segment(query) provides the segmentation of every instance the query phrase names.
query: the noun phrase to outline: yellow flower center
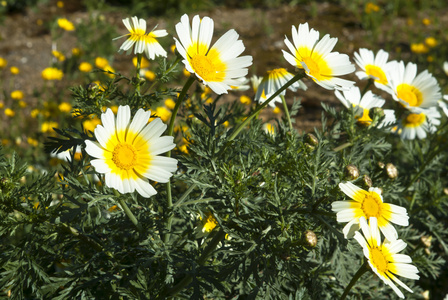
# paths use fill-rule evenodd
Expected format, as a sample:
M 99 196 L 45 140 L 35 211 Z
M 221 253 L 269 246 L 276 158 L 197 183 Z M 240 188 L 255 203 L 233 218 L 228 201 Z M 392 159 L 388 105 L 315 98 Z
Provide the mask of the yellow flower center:
M 299 49 L 298 54 L 302 53 L 306 53 L 305 55 L 301 56 L 303 61 L 306 65 L 309 70 L 309 74 L 317 80 L 319 81 L 329 79 L 327 78 L 332 76 L 332 72 L 326 61 L 322 57 L 321 55 L 315 52 L 310 52 L 307 50 Z M 300 63 L 298 65 L 300 68 Z
M 363 109 L 363 115 L 361 117 L 357 117 L 357 121 L 362 124 L 367 125 L 369 125 L 372 121 L 372 120 L 369 115 L 369 109 Z
M 211 82 L 213 81 L 218 82 L 223 81 L 225 77 L 225 72 L 226 68 L 225 64 L 221 61 L 219 57 L 219 52 L 211 50 L 207 55 L 198 53 L 192 56 L 190 60 L 191 65 L 196 74 L 200 76 L 204 81 Z
M 380 197 L 377 193 L 368 191 L 360 190 L 355 193 L 354 198 L 358 199 L 361 205 L 361 208 L 364 213 L 364 214 L 367 220 L 371 217 L 376 217 L 377 219 L 381 217 L 381 206 L 382 202 Z
M 132 145 L 124 143 L 119 143 L 114 149 L 112 155 L 112 160 L 118 168 L 122 169 L 123 170 L 128 170 L 134 168 L 136 164 L 137 158 L 137 154 L 135 149 Z
M 203 226 L 203 233 L 204 231 L 208 232 L 211 232 L 217 225 L 218 224 L 216 220 L 212 214 L 209 214 L 206 220 L 205 219 L 205 224 Z
M 398 85 L 397 90 L 398 98 L 406 102 L 411 106 L 416 107 L 421 105 L 423 101 L 423 96 L 421 92 L 415 87 L 405 83 Z
M 285 77 L 287 74 L 288 73 L 285 68 L 278 68 L 268 71 L 267 73 L 269 77 L 269 78 L 278 77 Z
M 130 34 L 130 39 L 135 40 L 133 41 L 137 41 L 139 40 L 144 39 L 145 33 L 146 33 L 144 29 L 138 28 L 134 28 L 134 30 L 131 30 L 129 36 Z
M 423 113 L 418 114 L 414 113 L 410 113 L 405 119 L 404 123 L 406 127 L 417 127 L 423 124 L 426 118 L 425 114 Z
M 368 75 L 374 78 L 376 82 L 380 83 L 381 84 L 386 85 L 388 82 L 385 74 L 381 68 L 377 66 L 373 65 L 366 65 L 365 67 L 367 75 Z
M 371 249 L 370 254 L 370 259 L 371 263 L 375 266 L 380 273 L 384 273 L 388 270 L 388 266 L 389 262 L 388 261 L 384 255 L 381 249 L 377 247 L 375 247 Z

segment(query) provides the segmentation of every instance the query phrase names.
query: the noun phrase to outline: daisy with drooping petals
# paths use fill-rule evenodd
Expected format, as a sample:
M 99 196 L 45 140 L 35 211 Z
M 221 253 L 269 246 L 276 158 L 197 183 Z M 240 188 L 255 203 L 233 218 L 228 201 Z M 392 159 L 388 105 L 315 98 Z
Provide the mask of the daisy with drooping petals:
M 331 52 L 337 42 L 337 38 L 331 38 L 327 33 L 319 42 L 319 32 L 313 29 L 309 29 L 308 23 L 299 24 L 298 30 L 292 25 L 292 33 L 293 45 L 286 36 L 284 41 L 291 53 L 282 50 L 285 58 L 289 63 L 298 68 L 305 69 L 306 74 L 314 80 L 319 85 L 327 89 L 343 89 L 352 86 L 355 82 L 342 79 L 335 76 L 345 75 L 355 71 L 355 66 L 349 62 L 349 57 L 345 54 L 341 54 L 337 52 Z
M 364 48 L 359 49 L 359 53 L 355 52 L 354 54 L 356 63 L 362 70 L 355 73 L 357 77 L 361 80 L 372 78 L 376 87 L 383 90 L 387 88 L 388 81 L 386 76 L 388 67 L 390 67 L 391 64 L 387 62 L 388 60 L 389 54 L 385 51 L 381 49 L 378 51 L 376 57 L 372 51 Z
M 369 114 L 370 109 L 376 107 L 381 107 L 385 104 L 385 100 L 369 91 L 367 91 L 361 98 L 361 93 L 358 87 L 354 86 L 341 92 L 335 89 L 335 94 L 336 96 L 346 108 L 354 107 L 355 111 L 355 117 L 359 123 L 366 125 L 371 124 L 372 120 Z M 378 125 L 378 128 L 388 125 L 395 122 L 395 115 L 393 110 L 384 109 L 385 117 Z
M 289 81 L 293 78 L 293 75 L 283 68 L 278 68 L 273 70 L 269 70 L 257 87 L 257 91 L 255 97 L 255 101 L 262 103 Z M 307 86 L 300 80 L 295 82 L 287 88 L 294 92 L 299 88 L 306 90 Z M 275 102 L 282 102 L 280 96 L 278 96 L 271 101 L 268 106 L 275 107 Z M 284 96 L 286 93 L 286 89 L 279 94 Z
M 407 226 L 409 225 L 407 212 L 405 208 L 392 204 L 383 202 L 380 189 L 372 187 L 367 191 L 360 188 L 350 182 L 340 183 L 339 188 L 348 196 L 354 200 L 350 201 L 336 201 L 332 203 L 332 210 L 337 213 L 337 222 L 348 222 L 343 231 L 345 238 L 351 237 L 354 231 L 359 230 L 359 220 L 362 216 L 369 220 L 372 216 L 378 219 L 378 226 L 381 231 L 389 241 L 397 239 L 398 235 L 396 230 L 390 222 L 403 226 Z
M 167 57 L 167 53 L 162 47 L 157 40 L 157 38 L 166 36 L 168 34 L 166 30 L 153 30 L 146 34 L 146 21 L 143 19 L 138 19 L 135 15 L 132 19 L 132 25 L 128 17 L 122 20 L 124 24 L 130 33 L 113 39 L 114 40 L 127 36 L 128 38 L 121 46 L 118 53 L 126 52 L 130 54 L 135 43 L 134 54 L 140 54 L 144 52 L 148 58 L 153 60 L 157 56 Z
M 158 118 L 147 124 L 152 112 L 139 109 L 132 120 L 130 106 L 119 106 L 116 119 L 109 107 L 101 116 L 102 125 L 98 125 L 93 132 L 99 142 L 86 141 L 86 152 L 95 159 L 91 159 L 91 164 L 98 173 L 105 174 L 105 182 L 107 186 L 117 189 L 121 193 L 131 193 L 136 190 L 142 197 L 150 197 L 158 192 L 149 184 L 148 179 L 163 183 L 167 182 L 177 168 L 177 160 L 169 157 L 158 156 L 159 154 L 169 151 L 175 147 L 172 136 L 161 136 L 167 126 Z
M 421 109 L 417 110 L 415 109 L 408 113 L 404 115 L 399 123 L 396 131 L 399 132 L 401 138 L 404 139 L 411 140 L 416 138 L 421 139 L 426 138 L 428 132 L 432 133 L 436 131 L 436 126 L 440 125 L 440 121 L 441 115 L 435 107 L 432 107 L 428 109 Z
M 417 64 L 409 63 L 405 66 L 404 61 L 398 62 L 391 62 L 391 66 L 388 70 L 389 86 L 389 91 L 395 100 L 400 102 L 404 106 L 409 109 L 413 107 L 426 108 L 437 106 L 438 100 L 442 97 L 439 86 L 436 79 L 426 70 L 417 75 Z
M 396 294 L 401 298 L 405 297 L 395 284 L 396 283 L 408 291 L 414 293 L 411 289 L 395 276 L 396 275 L 416 280 L 420 279 L 418 269 L 412 264 L 412 260 L 410 256 L 403 254 L 399 254 L 407 245 L 403 240 L 399 239 L 381 243 L 381 237 L 378 228 L 377 219 L 374 217 L 371 218 L 368 225 L 365 218 L 361 216 L 360 223 L 364 237 L 360 232 L 356 232 L 354 237 L 362 247 L 364 255 L 368 260 L 369 265 L 375 274 L 384 282 L 393 289 Z
M 252 56 L 244 56 L 238 57 L 245 49 L 242 41 L 238 39 L 239 35 L 232 29 L 228 31 L 211 46 L 211 42 L 213 34 L 214 26 L 213 20 L 209 17 L 205 17 L 201 20 L 198 15 L 194 16 L 192 20 L 192 26 L 190 27 L 188 14 L 181 17 L 181 21 L 176 26 L 176 30 L 179 40 L 175 39 L 176 48 L 184 59 L 183 62 L 188 72 L 195 74 L 198 79 L 204 84 L 212 89 L 215 93 L 220 94 L 227 93 L 227 90 L 242 84 L 241 77 L 245 77 L 248 72 L 247 67 L 252 64 Z

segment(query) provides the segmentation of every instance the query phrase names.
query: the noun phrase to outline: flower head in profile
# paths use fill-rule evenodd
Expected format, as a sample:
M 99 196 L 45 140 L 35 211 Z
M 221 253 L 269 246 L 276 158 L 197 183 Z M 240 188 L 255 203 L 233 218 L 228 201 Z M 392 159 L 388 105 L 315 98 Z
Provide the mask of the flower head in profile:
M 432 107 L 428 109 L 415 109 L 403 115 L 401 120 L 398 124 L 397 131 L 402 139 L 411 140 L 415 139 L 416 137 L 419 139 L 425 139 L 427 135 L 427 132 L 432 133 L 436 131 L 436 126 L 440 125 L 440 121 L 441 115 L 436 107 Z
M 363 235 L 359 232 L 356 232 L 354 237 L 362 247 L 364 255 L 368 260 L 369 265 L 375 274 L 384 282 L 393 289 L 396 294 L 401 298 L 405 298 L 403 294 L 396 285 L 397 284 L 408 291 L 412 293 L 412 290 L 400 280 L 396 276 L 396 275 L 416 280 L 419 280 L 418 269 L 412 264 L 412 260 L 410 256 L 403 254 L 399 254 L 407 245 L 404 241 L 400 239 L 384 242 L 382 244 L 380 233 L 378 229 L 377 219 L 374 217 L 370 218 L 369 225 L 364 217 L 360 217 L 360 222 Z
M 229 90 L 242 84 L 241 77 L 246 76 L 248 72 L 247 67 L 252 64 L 252 56 L 239 56 L 245 49 L 242 41 L 238 39 L 239 35 L 232 29 L 228 31 L 211 46 L 211 41 L 213 36 L 214 24 L 213 20 L 207 16 L 200 20 L 198 15 L 193 17 L 191 27 L 189 22 L 189 18 L 186 14 L 181 17 L 181 21 L 176 26 L 176 30 L 179 40 L 175 38 L 176 49 L 184 59 L 183 62 L 188 72 L 193 74 L 204 84 L 209 87 L 217 94 L 224 94 Z
M 336 201 L 332 203 L 332 210 L 337 213 L 337 222 L 349 222 L 344 228 L 343 233 L 346 238 L 350 237 L 354 231 L 359 229 L 359 219 L 363 217 L 369 220 L 374 216 L 378 221 L 378 227 L 388 240 L 395 240 L 398 236 L 397 231 L 391 223 L 394 223 L 403 226 L 409 225 L 407 212 L 405 208 L 392 204 L 383 202 L 380 189 L 373 187 L 366 191 L 349 182 L 339 184 L 339 188 L 348 196 L 353 200 L 347 201 Z
M 217 220 L 216 219 L 213 215 L 212 213 L 207 213 L 206 216 L 206 218 L 201 218 L 203 226 L 202 228 L 202 232 L 211 232 L 218 224 Z
M 309 29 L 308 23 L 300 24 L 297 30 L 295 26 L 292 26 L 292 44 L 287 37 L 283 40 L 291 53 L 282 50 L 285 58 L 289 63 L 298 68 L 305 70 L 306 74 L 314 80 L 319 85 L 327 89 L 343 89 L 352 86 L 354 82 L 338 78 L 337 76 L 345 75 L 355 71 L 355 66 L 349 62 L 349 57 L 345 54 L 341 54 L 337 52 L 331 52 L 337 42 L 337 38 L 331 38 L 327 33 L 319 42 L 319 32 L 313 29 Z
M 390 68 L 388 73 L 390 92 L 395 100 L 400 102 L 404 106 L 409 109 L 417 107 L 420 108 L 427 108 L 437 106 L 437 103 L 442 97 L 439 86 L 436 79 L 426 70 L 417 75 L 417 64 L 409 63 L 405 66 L 404 61 L 399 62 L 392 62 L 391 68 Z
M 147 124 L 152 112 L 139 109 L 132 120 L 130 106 L 119 106 L 116 118 L 109 107 L 101 116 L 102 125 L 98 125 L 94 132 L 97 142 L 86 140 L 86 152 L 95 159 L 90 160 L 97 173 L 105 174 L 105 182 L 107 186 L 115 189 L 122 193 L 131 193 L 136 190 L 142 197 L 149 197 L 157 193 L 155 189 L 149 183 L 147 179 L 163 183 L 167 182 L 177 168 L 177 160 L 169 157 L 164 157 L 159 155 L 174 148 L 173 137 L 169 136 L 161 136 L 167 126 L 158 118 Z
M 262 103 L 269 98 L 284 85 L 293 78 L 293 75 L 283 68 L 279 68 L 268 71 L 267 73 L 257 87 L 257 91 L 255 96 L 255 100 Z M 299 88 L 306 90 L 307 86 L 300 80 L 295 82 L 287 88 L 294 92 Z M 280 95 L 285 95 L 287 90 L 284 90 L 275 98 L 268 104 L 272 107 L 275 107 L 275 102 L 282 102 Z
M 388 67 L 390 67 L 391 63 L 388 63 L 389 54 L 384 50 L 380 49 L 375 56 L 373 51 L 363 48 L 359 49 L 359 53 L 355 52 L 354 54 L 356 63 L 362 71 L 358 71 L 354 74 L 361 80 L 369 79 L 370 78 L 374 80 L 374 83 L 377 88 L 384 90 L 386 89 L 388 83 L 387 76 L 386 77 Z
M 162 47 L 157 40 L 157 38 L 166 36 L 168 34 L 166 30 L 153 30 L 146 34 L 146 21 L 143 19 L 139 19 L 134 16 L 131 23 L 129 18 L 124 19 L 122 20 L 129 33 L 119 37 L 112 39 L 114 40 L 122 38 L 127 36 L 128 38 L 121 46 L 118 53 L 126 52 L 130 54 L 134 45 L 134 54 L 138 54 L 145 53 L 148 58 L 153 60 L 157 56 L 167 57 L 167 53 Z
M 359 123 L 366 125 L 370 125 L 372 121 L 369 113 L 371 109 L 376 107 L 380 108 L 385 104 L 385 100 L 378 96 L 374 94 L 369 90 L 361 97 L 361 93 L 358 87 L 354 86 L 341 92 L 337 90 L 335 92 L 336 97 L 338 98 L 345 107 L 349 109 L 353 107 L 355 111 L 355 117 Z M 393 110 L 388 110 L 384 110 L 385 117 L 378 125 L 379 128 L 390 124 L 395 122 L 395 115 Z

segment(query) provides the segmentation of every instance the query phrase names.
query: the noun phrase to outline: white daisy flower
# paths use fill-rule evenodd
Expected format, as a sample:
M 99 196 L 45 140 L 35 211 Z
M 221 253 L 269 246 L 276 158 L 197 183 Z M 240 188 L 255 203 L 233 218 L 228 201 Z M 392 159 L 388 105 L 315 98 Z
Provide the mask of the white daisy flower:
M 55 158 L 62 161 L 71 162 L 71 157 L 73 152 L 73 148 L 65 151 L 63 151 L 58 153 L 57 149 L 53 151 L 50 153 L 50 157 Z M 76 151 L 74 154 L 74 156 L 75 160 L 79 160 L 81 157 L 81 149 L 80 147 L 76 147 Z
M 345 54 L 341 54 L 337 52 L 331 52 L 337 42 L 337 38 L 331 38 L 327 33 L 319 42 L 319 32 L 313 29 L 309 29 L 308 23 L 299 24 L 298 30 L 292 25 L 292 35 L 293 45 L 286 36 L 284 41 L 286 45 L 291 53 L 282 50 L 285 58 L 289 63 L 298 68 L 305 69 L 306 74 L 314 80 L 319 85 L 327 89 L 344 89 L 352 86 L 355 82 L 342 79 L 335 76 L 345 75 L 355 71 L 355 66 L 349 62 L 349 57 Z
M 399 132 L 402 139 L 412 140 L 416 138 L 421 139 L 426 138 L 428 132 L 432 133 L 436 131 L 436 126 L 440 125 L 440 121 L 441 115 L 439 111 L 434 107 L 428 109 L 424 109 L 414 110 L 404 115 L 398 125 L 397 131 Z
M 345 238 L 351 237 L 354 231 L 359 230 L 359 220 L 362 216 L 367 219 L 374 217 L 378 220 L 378 226 L 381 231 L 389 241 L 397 239 L 398 235 L 396 230 L 391 223 L 403 226 L 409 225 L 407 212 L 405 208 L 392 204 L 383 202 L 380 188 L 371 187 L 368 192 L 349 182 L 339 184 L 339 188 L 348 196 L 353 200 L 347 201 L 336 201 L 332 203 L 332 210 L 337 213 L 337 222 L 348 222 L 343 231 Z
M 448 103 L 445 101 L 448 101 L 448 95 L 444 95 L 443 98 L 444 99 L 439 100 L 438 103 L 439 107 L 440 107 L 447 117 L 448 117 Z
M 401 298 L 404 298 L 404 294 L 400 291 L 396 285 L 397 284 L 411 293 L 414 293 L 409 287 L 396 277 L 396 275 L 415 280 L 419 280 L 418 269 L 412 264 L 412 260 L 410 256 L 403 254 L 399 254 L 407 245 L 403 240 L 399 239 L 388 242 L 386 241 L 381 244 L 381 237 L 378 228 L 377 219 L 374 217 L 370 218 L 369 225 L 364 217 L 360 217 L 360 223 L 364 237 L 360 232 L 356 232 L 354 237 L 362 247 L 364 256 L 368 259 L 368 263 L 375 274 L 384 282 L 393 289 L 396 294 Z
M 409 63 L 405 66 L 404 61 L 399 62 L 392 62 L 391 66 L 388 70 L 389 90 L 395 100 L 400 102 L 404 106 L 409 109 L 413 107 L 426 108 L 436 106 L 439 99 L 442 97 L 439 86 L 435 78 L 426 70 L 417 75 L 417 64 Z
M 446 61 L 445 63 L 444 61 L 443 68 L 443 69 L 446 75 L 448 76 L 448 61 Z
M 355 107 L 355 116 L 358 122 L 368 125 L 372 122 L 372 120 L 369 115 L 370 109 L 374 107 L 381 107 L 385 104 L 385 100 L 378 96 L 373 94 L 369 89 L 361 98 L 361 93 L 359 87 L 354 86 L 341 92 L 335 89 L 335 95 L 342 103 L 346 108 Z
M 126 51 L 128 55 L 130 54 L 135 43 L 134 54 L 138 54 L 145 53 L 148 59 L 154 60 L 156 56 L 166 57 L 167 53 L 162 47 L 157 40 L 157 38 L 166 36 L 168 34 L 166 30 L 154 30 L 155 28 L 150 32 L 146 34 L 146 21 L 143 19 L 138 19 L 135 15 L 132 19 L 132 25 L 129 18 L 124 19 L 122 20 L 127 29 L 128 29 L 129 33 L 119 37 L 112 39 L 114 40 L 119 39 L 123 37 L 128 36 L 128 38 L 121 46 L 118 52 L 121 53 Z
M 364 48 L 359 49 L 359 53 L 355 52 L 354 54 L 356 63 L 362 70 L 355 73 L 357 77 L 361 80 L 372 78 L 376 87 L 385 91 L 387 88 L 388 81 L 386 76 L 388 68 L 391 64 L 387 62 L 389 57 L 388 53 L 382 49 L 378 51 L 376 57 L 372 51 Z
M 198 15 L 194 16 L 192 20 L 192 26 L 190 27 L 188 14 L 181 17 L 181 22 L 176 25 L 176 30 L 179 40 L 175 39 L 176 48 L 184 59 L 183 62 L 188 72 L 195 74 L 198 79 L 204 84 L 210 87 L 216 94 L 224 94 L 233 86 L 235 87 L 241 85 L 241 77 L 245 77 L 248 72 L 247 67 L 252 64 L 252 56 L 244 56 L 238 57 L 245 49 L 242 41 L 238 39 L 239 35 L 232 29 L 228 31 L 211 46 L 211 41 L 213 36 L 214 24 L 213 20 L 209 17 L 205 17 L 201 20 Z
M 289 81 L 293 78 L 293 75 L 283 68 L 279 68 L 268 71 L 267 73 L 263 78 L 257 87 L 257 91 L 255 97 L 255 101 L 262 103 L 268 99 L 277 91 Z M 300 79 L 291 85 L 287 88 L 295 93 L 299 87 L 304 90 L 308 88 Z M 283 90 L 276 98 L 269 102 L 269 106 L 275 107 L 275 102 L 282 102 L 280 95 L 285 95 L 287 90 Z
M 130 106 L 125 106 L 119 106 L 116 119 L 111 109 L 107 109 L 101 116 L 102 125 L 98 125 L 93 132 L 98 142 L 86 141 L 86 152 L 95 159 L 90 160 L 97 173 L 105 174 L 105 182 L 107 186 L 116 189 L 121 193 L 131 193 L 136 190 L 142 197 L 150 197 L 158 192 L 149 184 L 147 178 L 157 182 L 166 183 L 177 168 L 177 160 L 169 157 L 158 156 L 176 147 L 171 136 L 161 136 L 167 127 L 159 117 L 147 124 L 152 112 L 139 109 L 132 120 Z

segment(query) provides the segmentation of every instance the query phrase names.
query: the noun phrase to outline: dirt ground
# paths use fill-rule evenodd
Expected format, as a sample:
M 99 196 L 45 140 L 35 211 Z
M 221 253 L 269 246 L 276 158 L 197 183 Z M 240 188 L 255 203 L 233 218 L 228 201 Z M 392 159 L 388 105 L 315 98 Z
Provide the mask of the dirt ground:
M 311 17 L 311 5 L 284 6 L 272 9 L 250 8 L 241 9 L 225 8 L 218 7 L 206 12 L 198 12 L 202 16 L 209 16 L 215 20 L 215 37 L 221 34 L 232 27 L 238 32 L 246 47 L 245 53 L 254 56 L 254 64 L 249 71 L 249 76 L 256 74 L 260 76 L 267 70 L 272 68 L 285 67 L 290 71 L 294 71 L 283 58 L 281 50 L 286 48 L 283 41 L 286 35 L 290 38 L 292 25 L 298 26 L 300 23 L 309 22 L 310 26 L 323 33 L 328 33 L 339 40 L 335 50 L 349 55 L 353 61 L 352 57 L 354 51 L 361 47 L 372 47 L 372 38 L 369 32 L 363 29 L 361 25 L 353 15 L 337 4 L 321 3 L 313 8 L 317 12 L 315 17 Z M 0 56 L 8 60 L 8 67 L 15 65 L 22 71 L 15 81 L 14 89 L 23 90 L 28 96 L 43 83 L 40 73 L 44 68 L 48 67 L 51 61 L 51 38 L 49 30 L 37 25 L 38 20 L 45 22 L 52 19 L 56 16 L 63 16 L 75 23 L 75 26 L 88 18 L 88 13 L 79 1 L 65 1 L 64 8 L 57 8 L 56 1 L 51 1 L 35 9 L 28 9 L 24 12 L 7 15 L 0 27 Z M 321 102 L 339 104 L 335 98 L 333 92 L 324 90 L 310 80 L 304 81 L 309 88 L 306 93 L 300 92 L 294 95 L 290 92 L 286 93 L 289 101 L 294 97 L 301 97 L 303 106 L 296 119 L 298 128 L 307 131 L 312 130 L 315 126 L 319 126 L 321 118 Z M 105 13 L 106 20 L 115 26 L 118 32 L 126 34 L 121 19 L 129 16 L 115 12 Z M 175 35 L 173 24 L 177 23 L 182 12 L 174 22 L 160 18 L 149 21 L 153 24 L 159 23 L 159 28 L 166 28 L 170 35 Z M 128 58 L 117 54 L 113 65 L 118 71 L 127 72 L 123 68 L 129 67 Z M 69 49 L 75 46 L 75 39 L 71 34 L 64 38 L 64 48 Z M 405 21 L 397 19 L 395 24 L 385 24 L 385 26 L 405 26 Z M 376 49 L 381 48 L 384 39 L 379 36 L 380 44 L 376 45 Z M 3 72 L 2 76 L 5 81 L 10 75 Z M 345 78 L 356 80 L 353 74 Z M 439 13 L 448 17 L 447 11 Z M 403 47 L 409 48 L 409 43 Z

